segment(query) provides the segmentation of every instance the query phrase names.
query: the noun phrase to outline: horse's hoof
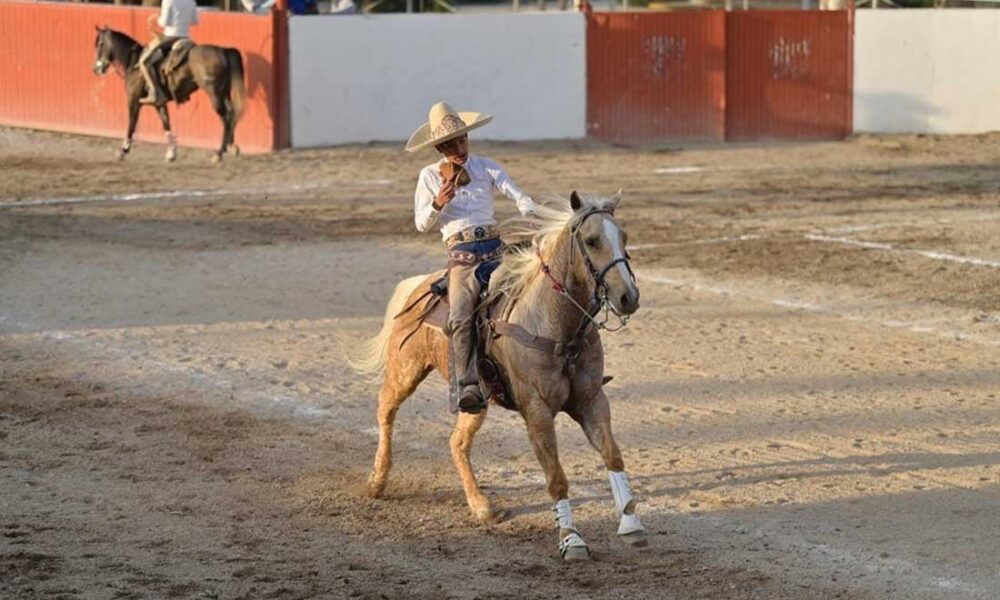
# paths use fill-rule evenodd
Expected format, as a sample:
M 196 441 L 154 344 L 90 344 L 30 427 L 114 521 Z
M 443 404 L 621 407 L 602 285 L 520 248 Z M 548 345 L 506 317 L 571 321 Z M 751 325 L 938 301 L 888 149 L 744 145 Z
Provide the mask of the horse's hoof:
M 648 544 L 647 536 L 645 531 L 641 530 L 619 535 L 619 538 L 627 545 L 633 547 L 646 547 Z
M 212 163 L 216 164 L 221 163 L 222 159 L 222 154 L 220 153 L 214 153 L 212 157 Z
M 482 524 L 495 524 L 503 521 L 505 514 L 503 511 L 494 511 L 489 507 L 472 511 L 474 518 Z
M 117 150 L 116 156 L 117 160 L 122 161 L 126 158 L 127 154 L 127 153 L 121 150 Z
M 240 150 L 239 146 L 238 146 L 234 144 L 230 146 L 230 150 L 234 156 L 240 156 L 241 151 Z
M 580 535 L 574 530 L 568 530 L 569 531 L 560 542 L 559 546 L 560 552 L 564 560 L 568 562 L 589 560 L 591 556 L 590 549 Z
M 164 158 L 164 161 L 168 163 L 172 163 L 176 160 L 177 156 L 176 152 L 168 151 Z
M 590 560 L 591 556 L 589 549 L 585 546 L 583 547 L 572 547 L 567 549 L 563 555 L 564 561 L 569 562 L 586 561 Z
M 381 496 L 385 488 L 385 481 L 378 482 L 372 478 L 369 478 L 366 488 L 366 495 L 370 498 L 377 499 Z

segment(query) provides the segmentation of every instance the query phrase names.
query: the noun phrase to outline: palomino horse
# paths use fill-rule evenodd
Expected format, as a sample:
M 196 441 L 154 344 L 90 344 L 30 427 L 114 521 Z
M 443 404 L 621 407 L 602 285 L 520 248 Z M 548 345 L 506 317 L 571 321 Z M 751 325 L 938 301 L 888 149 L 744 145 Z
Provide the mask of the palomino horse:
M 240 150 L 234 143 L 234 131 L 245 107 L 245 94 L 242 57 L 237 49 L 207 45 L 197 45 L 190 49 L 187 59 L 167 79 L 174 85 L 167 85 L 170 99 L 179 104 L 187 100 L 192 91 L 200 88 L 206 92 L 223 124 L 222 144 L 213 156 L 214 163 L 220 161 L 224 153 L 231 148 L 235 155 Z M 102 76 L 112 63 L 117 63 L 123 67 L 129 117 L 127 133 L 118 152 L 119 159 L 123 159 L 130 150 L 141 104 L 138 100 L 146 94 L 146 82 L 137 65 L 144 46 L 123 33 L 104 27 L 97 29 L 93 72 Z M 163 127 L 168 147 L 165 159 L 172 162 L 177 157 L 176 138 L 171 131 L 169 115 L 166 104 L 156 106 Z M 169 62 L 167 57 L 160 61 L 161 68 Z
M 548 491 L 555 503 L 560 552 L 566 560 L 589 559 L 589 549 L 573 524 L 566 477 L 558 458 L 554 418 L 562 410 L 579 423 L 591 444 L 600 452 L 609 473 L 621 540 L 636 545 L 645 544 L 645 532 L 639 520 L 620 451 L 612 434 L 608 400 L 604 392 L 604 355 L 598 330 L 607 321 L 609 309 L 624 322 L 638 307 L 639 294 L 625 249 L 626 235 L 613 216 L 621 198 L 582 200 L 574 191 L 567 206 L 544 205 L 528 220 L 535 237 L 531 248 L 509 252 L 490 281 L 490 296 L 483 305 L 498 302 L 490 314 L 494 333 L 489 354 L 507 374 L 515 406 L 526 422 L 530 442 L 545 472 Z M 448 378 L 448 337 L 418 318 L 422 294 L 443 272 L 406 279 L 398 285 L 388 305 L 382 331 L 364 345 L 345 346 L 355 370 L 372 373 L 385 371 L 377 408 L 379 438 L 373 471 L 368 482 L 370 495 L 382 494 L 391 466 L 391 446 L 394 420 L 401 404 L 413 393 L 420 382 L 435 368 Z M 473 438 L 483 423 L 487 411 L 477 414 L 460 413 L 450 441 L 453 460 L 461 478 L 468 504 L 474 516 L 484 521 L 494 518 L 489 502 L 479 489 L 469 458 Z M 603 308 L 604 321 L 596 321 Z

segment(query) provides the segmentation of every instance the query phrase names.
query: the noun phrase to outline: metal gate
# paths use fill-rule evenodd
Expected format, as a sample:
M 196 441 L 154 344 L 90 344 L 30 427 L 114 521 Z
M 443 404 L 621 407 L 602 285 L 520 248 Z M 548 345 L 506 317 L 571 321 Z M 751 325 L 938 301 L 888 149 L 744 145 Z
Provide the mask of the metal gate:
M 852 88 L 851 73 L 852 37 L 848 11 L 758 11 L 727 13 L 727 94 L 726 133 L 729 140 L 828 138 L 842 138 L 850 134 L 852 125 Z
M 587 32 L 587 134 L 614 143 L 649 143 L 678 140 L 722 140 L 840 138 L 850 134 L 852 123 L 852 32 L 850 11 L 778 11 L 744 12 L 704 11 L 685 13 L 599 13 L 589 16 Z
M 629 143 L 653 142 L 668 139 L 723 139 L 725 124 L 725 13 L 712 11 L 680 14 L 601 13 L 590 16 L 587 29 L 587 130 L 589 135 L 612 142 Z

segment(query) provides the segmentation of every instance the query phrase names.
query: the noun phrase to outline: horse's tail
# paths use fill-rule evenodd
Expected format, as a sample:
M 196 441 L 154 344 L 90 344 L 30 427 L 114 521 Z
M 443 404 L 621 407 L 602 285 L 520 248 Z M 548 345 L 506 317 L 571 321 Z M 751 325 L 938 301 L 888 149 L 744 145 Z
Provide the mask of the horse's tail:
M 226 48 L 224 51 L 230 74 L 230 94 L 235 114 L 234 124 L 239 121 L 242 116 L 245 109 L 246 101 L 246 95 L 243 64 L 242 57 L 238 49 L 232 48 Z
M 388 354 L 388 342 L 393 330 L 395 322 L 395 317 L 405 306 L 406 301 L 412 293 L 421 283 L 427 279 L 427 275 L 419 275 L 404 280 L 398 284 L 386 308 L 382 328 L 376 336 L 366 340 L 359 340 L 343 334 L 337 334 L 338 342 L 347 359 L 348 364 L 359 373 L 376 375 L 382 372 L 385 366 Z

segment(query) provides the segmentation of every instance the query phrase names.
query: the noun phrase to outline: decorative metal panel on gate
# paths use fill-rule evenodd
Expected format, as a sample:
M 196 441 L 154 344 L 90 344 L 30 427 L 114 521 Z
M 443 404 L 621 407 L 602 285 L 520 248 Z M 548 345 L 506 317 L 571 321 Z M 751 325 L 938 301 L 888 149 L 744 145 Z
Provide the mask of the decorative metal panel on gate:
M 727 89 L 726 138 L 732 140 L 766 139 L 843 138 L 851 132 L 852 85 L 851 76 L 852 40 L 849 11 L 760 11 L 727 13 Z
M 587 32 L 587 129 L 590 136 L 616 143 L 643 143 L 679 139 L 723 139 L 725 131 L 725 14 L 717 10 L 677 14 L 619 13 L 600 13 L 589 16 Z

